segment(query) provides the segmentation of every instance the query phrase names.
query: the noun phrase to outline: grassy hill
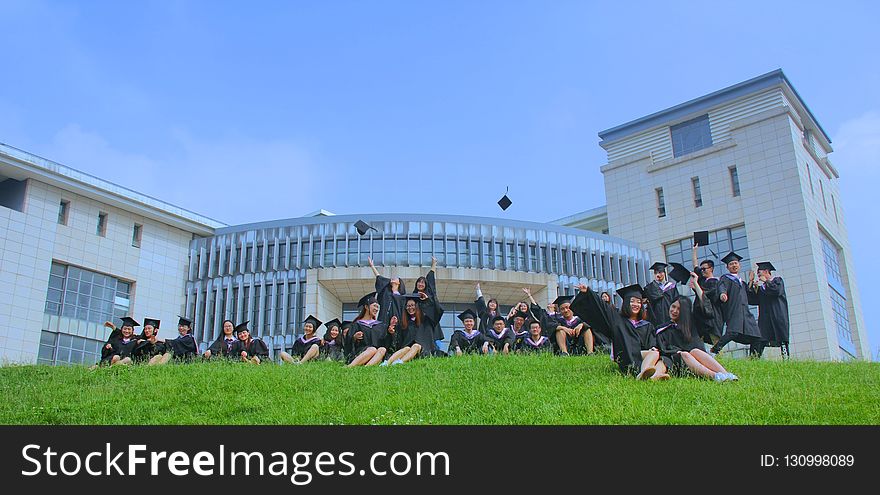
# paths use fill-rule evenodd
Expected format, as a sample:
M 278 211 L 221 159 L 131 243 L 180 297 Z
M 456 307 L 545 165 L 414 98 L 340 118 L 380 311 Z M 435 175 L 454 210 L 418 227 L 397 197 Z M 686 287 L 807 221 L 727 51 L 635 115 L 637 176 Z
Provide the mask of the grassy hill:
M 729 360 L 721 361 L 741 378 L 737 383 L 717 383 L 690 377 L 661 382 L 641 382 L 619 375 L 606 356 L 561 358 L 551 356 L 515 357 L 470 357 L 424 360 L 393 367 L 347 369 L 335 363 L 321 362 L 300 366 L 263 365 L 258 367 L 237 363 L 202 363 L 186 365 L 115 367 L 89 371 L 82 367 L 10 366 L 0 368 L 0 424 L 576 424 L 880 424 L 880 363 L 836 363 Z

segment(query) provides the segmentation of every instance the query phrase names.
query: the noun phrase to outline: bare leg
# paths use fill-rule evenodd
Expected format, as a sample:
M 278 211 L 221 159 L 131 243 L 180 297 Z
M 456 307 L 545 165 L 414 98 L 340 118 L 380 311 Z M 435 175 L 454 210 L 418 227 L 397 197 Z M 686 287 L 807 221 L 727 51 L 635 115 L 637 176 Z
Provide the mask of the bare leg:
M 347 367 L 352 367 L 365 365 L 373 356 L 377 351 L 375 347 L 368 347 L 351 362 Z
M 318 357 L 319 353 L 319 348 L 317 344 L 313 344 L 306 353 L 300 361 L 300 363 L 304 363 L 314 359 Z
M 118 360 L 114 363 L 114 364 L 127 366 L 132 364 L 132 361 L 130 357 L 126 357 Z
M 658 359 L 655 365 L 655 373 L 649 378 L 654 381 L 661 380 L 668 380 L 670 377 L 666 366 L 662 359 Z
M 584 333 L 584 341 L 585 349 L 587 354 L 594 354 L 594 337 L 592 331 L 588 328 Z
M 703 366 L 714 372 L 719 372 L 726 373 L 727 371 L 714 357 L 699 349 L 692 349 L 689 354 L 693 356 L 693 358 Z
M 162 355 L 161 364 L 166 364 L 171 360 L 172 356 L 173 355 L 169 352 Z
M 203 356 L 206 359 L 210 359 L 212 354 L 210 350 L 206 350 Z
M 409 362 L 421 353 L 422 347 L 420 344 L 413 344 L 410 348 L 409 352 L 407 352 L 404 356 L 400 358 L 403 362 Z
M 157 354 L 157 355 L 151 357 L 148 363 L 149 367 L 150 366 L 165 364 L 162 362 L 163 356 L 164 355 L 161 355 Z
M 250 359 L 250 362 L 256 365 L 260 365 L 261 363 L 261 361 L 259 357 L 257 356 L 255 356 Z
M 695 356 L 688 352 L 681 352 L 679 355 L 691 371 L 698 376 L 709 379 L 713 379 L 716 373 L 716 372 L 703 365 Z
M 509 355 L 509 343 L 505 343 L 503 348 L 502 351 L 504 355 Z
M 566 342 L 567 335 L 566 331 L 558 330 L 555 334 L 556 341 L 561 353 L 567 354 L 568 350 Z
M 379 364 L 384 358 L 388 350 L 384 347 L 378 347 L 376 351 L 373 356 L 364 366 L 371 366 Z
M 288 353 L 284 351 L 279 352 L 279 356 L 283 363 L 295 364 L 297 361 Z
M 653 375 L 656 370 L 655 365 L 659 359 L 659 352 L 651 350 L 649 351 L 640 351 L 643 358 L 637 379 L 643 380 Z
M 406 354 L 410 352 L 411 348 L 412 347 L 406 346 L 393 353 L 388 359 L 388 361 L 392 363 L 396 360 L 398 359 L 402 359 Z
M 110 364 L 112 366 L 117 364 L 120 360 L 120 356 L 118 355 L 113 355 L 111 359 Z
M 457 346 L 455 349 L 455 355 L 457 356 L 461 356 L 463 353 L 460 347 Z

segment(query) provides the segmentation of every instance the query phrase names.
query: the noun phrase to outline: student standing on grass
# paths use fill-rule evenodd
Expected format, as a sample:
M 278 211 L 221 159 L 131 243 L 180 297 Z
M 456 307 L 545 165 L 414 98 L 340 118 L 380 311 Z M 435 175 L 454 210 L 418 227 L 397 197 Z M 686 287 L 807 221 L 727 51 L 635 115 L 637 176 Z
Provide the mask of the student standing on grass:
M 323 337 L 324 344 L 321 348 L 321 358 L 331 361 L 339 361 L 341 362 L 345 360 L 344 353 L 344 341 L 341 329 L 343 323 L 337 318 L 325 323 L 325 333 Z
M 692 261 L 694 265 L 694 272 L 700 275 L 697 281 L 705 295 L 704 299 L 709 305 L 695 305 L 694 322 L 695 329 L 703 339 L 705 343 L 713 345 L 719 341 L 723 332 L 723 325 L 722 310 L 718 296 L 719 279 L 714 276 L 714 263 L 710 258 L 698 263 L 697 250 L 699 245 L 695 244 L 692 248 Z
M 500 310 L 497 299 L 491 298 L 487 301 L 485 300 L 479 283 L 476 286 L 476 293 L 477 297 L 475 304 L 477 308 L 478 322 L 478 330 L 481 332 L 485 332 L 492 327 L 492 319 L 496 316 L 500 315 Z
M 750 304 L 757 305 L 759 309 L 758 325 L 762 336 L 762 342 L 758 344 L 757 356 L 761 356 L 764 346 L 780 347 L 783 359 L 789 359 L 789 313 L 783 278 L 771 275 L 775 268 L 770 262 L 759 262 L 756 267 L 758 282 L 750 276 L 749 295 Z
M 238 339 L 232 346 L 232 354 L 238 357 L 241 361 L 258 365 L 265 361 L 269 361 L 269 353 L 267 345 L 260 338 L 252 338 L 247 325 L 250 321 L 245 321 L 235 327 Z
M 218 337 L 205 352 L 202 356 L 206 359 L 211 359 L 212 357 L 223 358 L 232 358 L 236 357 L 232 353 L 232 347 L 236 340 L 235 335 L 235 324 L 229 319 L 223 321 L 221 328 L 221 333 Z
M 432 355 L 439 354 L 444 354 L 440 349 L 439 344 L 443 339 L 444 335 L 440 323 L 444 310 L 438 298 L 438 293 L 436 285 L 436 267 L 437 259 L 433 256 L 430 270 L 426 276 L 419 277 L 416 281 L 413 293 L 415 295 L 426 294 L 426 298 L 418 298 L 422 313 L 429 315 L 433 325 L 432 331 L 434 344 L 430 352 Z M 426 351 L 426 348 L 423 344 L 423 355 Z
M 741 257 L 734 252 L 729 252 L 722 260 L 727 266 L 729 272 L 721 277 L 718 286 L 718 297 L 722 311 L 722 315 L 725 326 L 725 332 L 721 339 L 712 346 L 711 353 L 718 354 L 724 346 L 733 341 L 743 344 L 750 345 L 750 355 L 755 356 L 760 348 L 761 334 L 754 318 L 749 310 L 748 289 L 744 281 L 739 277 Z
M 529 335 L 521 340 L 516 350 L 518 353 L 525 354 L 548 353 L 553 352 L 553 347 L 550 341 L 543 333 L 541 322 L 537 320 L 529 320 L 527 324 L 529 329 Z
M 303 324 L 303 335 L 295 340 L 290 354 L 284 351 L 279 352 L 279 356 L 282 362 L 293 364 L 301 364 L 319 358 L 320 350 L 324 343 L 322 339 L 316 335 L 317 330 L 323 323 L 310 314 L 305 320 Z
M 350 327 L 345 339 L 345 343 L 350 367 L 359 366 L 369 366 L 376 365 L 382 362 L 388 350 L 393 348 L 393 340 L 399 318 L 395 315 L 391 315 L 390 324 L 386 324 L 378 319 L 381 307 L 376 298 L 376 292 L 363 296 L 358 303 L 360 310 L 359 314 Z
M 471 309 L 467 309 L 458 315 L 464 326 L 464 330 L 456 330 L 451 337 L 448 350 L 449 354 L 459 356 L 465 353 L 489 354 L 489 344 L 482 332 L 475 328 L 477 316 Z M 497 313 L 494 319 L 504 322 L 504 318 Z
M 620 373 L 634 375 L 639 379 L 649 379 L 659 380 L 668 378 L 656 345 L 654 326 L 645 319 L 642 289 L 637 283 L 617 290 L 623 301 L 619 312 L 601 300 L 599 296 L 586 285 L 580 284 L 578 293 L 570 305 L 572 311 L 587 322 L 596 330 L 612 337 L 612 359 L 618 366 Z
M 390 325 L 392 317 L 396 317 L 399 322 L 403 317 L 405 301 L 403 296 L 406 292 L 403 281 L 398 277 L 391 278 L 382 276 L 375 266 L 371 257 L 368 257 L 369 265 L 375 276 L 375 298 L 380 307 L 379 312 L 375 317 L 377 320 L 382 321 L 386 325 Z
M 656 326 L 665 321 L 667 317 L 669 308 L 673 301 L 679 297 L 675 282 L 668 279 L 666 271 L 667 263 L 657 262 L 650 267 L 654 274 L 654 279 L 644 287 L 644 293 L 645 297 L 648 301 L 648 320 Z
M 160 324 L 160 320 L 151 318 L 145 318 L 143 330 L 132 353 L 133 361 L 142 363 L 145 362 L 149 365 L 156 365 L 165 364 L 167 361 L 164 356 L 168 353 L 169 347 L 165 342 L 157 338 Z

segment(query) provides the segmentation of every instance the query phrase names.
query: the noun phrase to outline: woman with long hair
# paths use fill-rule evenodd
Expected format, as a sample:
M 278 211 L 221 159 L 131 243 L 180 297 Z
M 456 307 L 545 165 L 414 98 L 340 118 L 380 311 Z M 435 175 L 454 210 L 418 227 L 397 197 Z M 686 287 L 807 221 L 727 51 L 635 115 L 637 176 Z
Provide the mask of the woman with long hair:
M 303 336 L 295 340 L 290 353 L 282 351 L 278 354 L 282 362 L 293 364 L 302 364 L 317 358 L 320 353 L 320 349 L 323 345 L 322 339 L 316 335 L 316 331 L 323 323 L 310 314 L 303 323 Z
M 426 306 L 432 312 L 433 303 L 424 293 L 420 294 L 410 294 L 406 295 L 405 311 L 403 319 L 399 323 L 400 330 L 396 332 L 397 342 L 397 349 L 388 360 L 382 363 L 400 364 L 411 360 L 417 357 L 432 357 L 435 346 L 433 330 L 435 324 L 421 309 Z
M 222 322 L 221 333 L 218 337 L 205 352 L 203 356 L 206 360 L 213 357 L 234 358 L 231 354 L 232 347 L 236 340 L 235 333 L 235 326 L 233 322 L 227 319 Z
M 390 325 L 378 320 L 380 305 L 375 298 L 377 293 L 373 292 L 361 298 L 358 304 L 361 309 L 357 317 L 352 323 L 345 338 L 345 348 L 350 367 L 359 366 L 370 366 L 378 364 L 382 361 L 389 349 L 393 349 L 393 341 L 398 319 L 396 315 L 391 316 Z
M 344 338 L 341 329 L 343 323 L 337 318 L 325 323 L 326 330 L 323 336 L 324 345 L 320 349 L 322 358 L 331 361 L 344 361 Z
M 497 299 L 493 298 L 489 298 L 488 301 L 484 298 L 479 282 L 476 285 L 476 292 L 477 298 L 475 302 L 477 309 L 478 324 L 477 329 L 484 334 L 492 327 L 492 322 L 495 317 L 500 315 L 500 308 Z

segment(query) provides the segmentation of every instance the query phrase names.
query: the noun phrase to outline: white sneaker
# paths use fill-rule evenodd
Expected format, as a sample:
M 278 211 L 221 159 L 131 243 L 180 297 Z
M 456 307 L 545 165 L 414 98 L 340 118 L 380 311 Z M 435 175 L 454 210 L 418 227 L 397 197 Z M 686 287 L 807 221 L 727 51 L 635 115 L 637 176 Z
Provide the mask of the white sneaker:
M 723 382 L 728 380 L 728 378 L 727 373 L 720 372 L 716 372 L 714 376 L 714 381 L 719 382 Z
M 390 363 L 386 360 L 379 364 L 380 368 L 382 366 L 388 366 L 389 364 Z

